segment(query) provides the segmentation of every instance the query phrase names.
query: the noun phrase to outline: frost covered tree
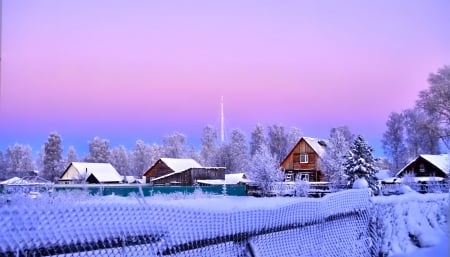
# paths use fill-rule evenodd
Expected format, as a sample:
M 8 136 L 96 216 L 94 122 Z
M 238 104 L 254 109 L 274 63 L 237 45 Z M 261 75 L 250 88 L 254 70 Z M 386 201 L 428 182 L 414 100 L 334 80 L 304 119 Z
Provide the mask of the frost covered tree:
M 51 181 L 56 179 L 62 174 L 63 166 L 62 151 L 63 153 L 62 143 L 62 139 L 60 135 L 55 132 L 51 132 L 47 140 L 44 144 L 43 165 L 42 175 L 41 176 Z
M 268 195 L 272 184 L 276 182 L 281 182 L 284 177 L 284 173 L 280 170 L 278 161 L 275 159 L 266 146 L 263 146 L 255 153 L 251 159 L 250 166 L 247 173 L 249 179 L 261 189 L 263 196 Z
M 215 162 L 217 150 L 218 146 L 217 145 L 218 134 L 216 129 L 212 126 L 211 125 L 207 125 L 203 130 L 201 141 L 200 162 L 202 165 L 207 166 L 213 166 Z
M 231 133 L 230 137 L 228 142 L 220 146 L 217 156 L 216 165 L 226 167 L 228 172 L 242 172 L 248 169 L 248 165 L 249 153 L 247 144 L 245 136 L 243 132 L 235 128 Z
M 438 132 L 439 138 L 441 139 L 448 149 L 450 149 L 450 79 L 450 66 L 446 65 L 438 70 L 437 73 L 431 73 L 428 79 L 430 86 L 428 89 L 424 90 L 419 93 L 419 98 L 416 103 L 418 107 L 422 108 L 430 116 L 436 118 L 436 123 L 439 129 Z
M 352 141 L 350 141 L 353 136 L 352 135 L 347 127 L 340 127 L 334 128 L 330 131 L 330 136 L 327 143 L 326 150 L 325 154 L 321 160 L 321 170 L 324 170 L 325 179 L 330 182 L 334 186 L 344 185 L 347 181 L 344 171 L 344 166 Z
M 346 160 L 344 164 L 344 170 L 348 181 L 350 186 L 353 186 L 353 184 L 356 180 L 364 178 L 368 183 L 368 184 L 371 189 L 376 191 L 377 189 L 375 173 L 377 172 L 377 168 L 375 166 L 375 159 L 372 154 L 373 150 L 371 146 L 367 143 L 361 135 L 357 136 L 350 148 L 350 150 Z
M 150 166 L 152 163 L 152 148 L 142 140 L 137 140 L 131 154 L 131 169 L 132 173 L 130 175 L 138 176 L 142 176 L 147 170 Z
M 124 145 L 119 145 L 121 146 L 115 147 L 111 150 L 111 154 L 110 161 L 112 166 L 117 170 L 120 175 L 130 175 L 131 171 L 130 172 L 130 167 L 128 155 L 127 150 Z
M 288 153 L 290 149 L 292 149 L 298 142 L 302 136 L 303 134 L 301 130 L 299 128 L 295 127 L 291 127 L 288 134 L 287 139 L 287 149 L 286 153 Z
M 87 157 L 86 156 L 85 161 L 89 162 L 98 163 L 107 163 L 110 161 L 110 157 L 109 140 L 105 139 L 102 139 L 98 137 L 94 137 L 94 139 L 93 140 L 89 142 L 89 153 Z
M 12 176 L 23 177 L 30 174 L 30 172 L 35 170 L 35 167 L 32 156 L 32 151 L 31 146 L 27 145 L 16 144 L 7 148 L 6 153 L 6 171 L 7 177 L 14 177 Z
M 406 134 L 406 144 L 410 158 L 414 158 L 421 154 L 440 154 L 439 143 L 439 139 L 438 128 L 436 122 L 428 115 L 422 110 L 418 108 L 413 108 L 404 111 Z
M 67 167 L 70 163 L 79 161 L 78 160 L 78 156 L 76 150 L 74 146 L 69 146 L 67 154 L 65 163 L 65 167 Z
M 7 179 L 6 174 L 6 163 L 4 155 L 2 151 L 0 151 L 0 179 L 2 180 Z
M 267 147 L 267 140 L 266 140 L 264 128 L 262 124 L 258 123 L 251 133 L 250 148 L 250 155 L 252 156 L 263 147 Z
M 404 116 L 400 113 L 392 112 L 389 116 L 387 123 L 386 121 L 387 130 L 383 133 L 382 138 L 382 146 L 385 154 L 390 157 L 391 163 L 391 170 L 397 171 L 407 163 L 407 149 L 405 143 L 404 120 Z
M 274 125 L 268 127 L 268 141 L 269 149 L 272 155 L 274 156 L 278 163 L 282 163 L 280 162 L 286 157 L 288 150 L 288 144 L 287 137 L 284 126 L 278 124 L 274 124 Z
M 186 154 L 186 144 L 185 146 L 186 136 L 183 134 L 178 132 L 174 132 L 173 134 L 165 136 L 163 139 L 163 143 L 162 148 L 163 146 L 164 157 L 171 158 L 184 158 Z

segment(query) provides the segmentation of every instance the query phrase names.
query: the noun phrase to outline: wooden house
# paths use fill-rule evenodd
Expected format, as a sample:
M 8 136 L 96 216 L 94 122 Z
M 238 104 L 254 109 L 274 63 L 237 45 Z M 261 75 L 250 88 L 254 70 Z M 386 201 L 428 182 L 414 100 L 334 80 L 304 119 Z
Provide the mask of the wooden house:
M 104 184 L 121 183 L 123 179 L 113 166 L 109 163 L 99 163 L 77 162 L 71 162 L 60 177 L 59 182 L 61 184 L 87 183 L 94 184 Z
M 192 159 L 163 158 L 161 158 L 152 165 L 144 174 L 146 178 L 147 182 L 157 185 L 194 185 L 198 180 L 217 179 L 225 179 L 225 167 L 202 167 L 199 163 Z
M 418 178 L 438 177 L 443 178 L 448 178 L 450 171 L 450 159 L 448 154 L 432 155 L 422 154 L 417 157 L 397 172 L 396 177 L 402 177 L 406 174 L 411 174 Z
M 282 161 L 280 166 L 285 173 L 285 182 L 295 181 L 296 179 L 300 179 L 308 181 L 313 182 L 323 181 L 323 175 L 320 169 L 320 160 L 325 153 L 326 145 L 326 141 L 315 138 L 307 137 L 302 137 L 289 153 L 283 161 Z

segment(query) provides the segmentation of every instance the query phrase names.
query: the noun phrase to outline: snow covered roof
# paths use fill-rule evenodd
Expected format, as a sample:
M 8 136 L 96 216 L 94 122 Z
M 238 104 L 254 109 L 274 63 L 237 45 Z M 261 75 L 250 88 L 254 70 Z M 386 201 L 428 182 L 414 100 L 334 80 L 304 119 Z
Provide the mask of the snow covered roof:
M 91 174 L 95 176 L 95 177 L 100 183 L 103 182 L 119 182 L 123 179 L 113 166 L 109 163 L 99 163 L 77 162 L 72 162 L 69 166 L 69 168 L 71 164 L 77 170 L 79 174 L 83 174 L 87 173 L 86 178 L 90 176 Z
M 1 186 L 2 185 L 17 184 L 20 183 L 20 182 L 22 179 L 18 177 L 14 177 L 9 179 L 8 179 L 0 182 Z
M 251 182 L 245 175 L 244 173 L 234 173 L 232 174 L 225 174 L 225 180 L 227 184 L 237 184 L 240 182 L 244 183 L 248 183 Z
M 426 154 L 422 154 L 417 157 L 397 172 L 396 176 L 397 176 L 402 172 L 411 164 L 416 161 L 420 158 L 424 159 L 439 169 L 443 172 L 448 175 L 450 174 L 450 161 L 449 154 L 432 155 Z
M 200 164 L 193 159 L 187 159 L 169 158 L 161 158 L 160 160 L 163 162 L 176 173 L 184 171 L 191 168 L 203 168 Z
M 327 141 L 321 139 L 309 137 L 303 137 L 303 138 L 308 144 L 321 158 L 324 156 L 326 149 L 325 149 Z

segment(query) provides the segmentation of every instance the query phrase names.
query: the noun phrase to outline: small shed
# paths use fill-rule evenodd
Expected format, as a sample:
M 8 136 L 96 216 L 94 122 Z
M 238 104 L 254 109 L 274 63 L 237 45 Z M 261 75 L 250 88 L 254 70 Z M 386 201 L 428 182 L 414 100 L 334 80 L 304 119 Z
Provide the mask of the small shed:
M 122 178 L 115 168 L 109 163 L 99 163 L 77 162 L 71 162 L 68 166 L 58 181 L 62 184 L 87 183 L 94 184 L 109 184 L 120 183 L 122 182 Z
M 431 155 L 426 154 L 422 154 L 417 157 L 397 172 L 396 177 L 402 177 L 406 174 L 411 174 L 417 177 L 438 177 L 447 178 L 450 173 L 450 163 L 449 154 Z

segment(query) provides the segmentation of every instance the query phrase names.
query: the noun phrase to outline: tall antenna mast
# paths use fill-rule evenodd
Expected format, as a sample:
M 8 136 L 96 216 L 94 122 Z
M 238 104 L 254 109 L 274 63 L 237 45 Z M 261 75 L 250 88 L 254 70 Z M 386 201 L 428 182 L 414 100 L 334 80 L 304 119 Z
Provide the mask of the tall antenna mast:
M 223 95 L 221 98 L 221 142 L 224 143 L 224 110 Z

